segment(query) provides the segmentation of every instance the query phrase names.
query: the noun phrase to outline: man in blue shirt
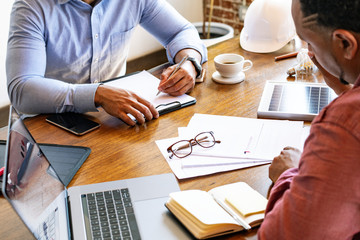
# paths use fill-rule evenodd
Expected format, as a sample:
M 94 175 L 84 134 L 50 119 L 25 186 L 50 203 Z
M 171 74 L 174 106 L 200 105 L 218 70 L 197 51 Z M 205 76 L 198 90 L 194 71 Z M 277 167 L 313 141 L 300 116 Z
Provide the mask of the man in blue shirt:
M 24 113 L 48 113 L 96 111 L 97 107 L 101 106 L 108 113 L 121 119 L 129 125 L 135 124 L 126 114 L 132 114 L 140 124 L 158 117 L 158 113 L 152 104 L 133 93 L 122 89 L 116 89 L 100 84 L 104 80 L 120 76 L 125 74 L 126 62 L 129 49 L 130 39 L 135 27 L 139 24 L 156 37 L 167 50 L 168 60 L 172 63 L 178 63 L 186 54 L 202 63 L 207 60 L 206 48 L 202 43 L 195 28 L 164 0 L 20 0 L 15 2 L 12 10 L 6 62 L 9 97 L 15 108 Z M 190 91 L 195 85 L 196 70 L 192 62 L 186 61 L 182 67 L 172 78 L 167 79 L 175 66 L 169 67 L 162 75 L 159 90 L 172 95 L 180 95 Z

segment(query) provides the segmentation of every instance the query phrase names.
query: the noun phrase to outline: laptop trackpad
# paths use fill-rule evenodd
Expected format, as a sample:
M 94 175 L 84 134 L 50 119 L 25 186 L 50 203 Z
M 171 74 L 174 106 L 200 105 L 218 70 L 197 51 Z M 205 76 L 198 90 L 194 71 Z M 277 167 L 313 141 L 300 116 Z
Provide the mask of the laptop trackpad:
M 142 240 L 147 239 L 165 239 L 169 240 L 174 239 L 194 239 L 190 233 L 184 228 L 178 220 L 174 218 L 172 214 L 168 211 L 164 204 L 167 201 L 168 197 L 164 197 L 166 198 L 161 198 L 134 202 L 134 209 L 136 216 L 136 221 L 137 221 Z

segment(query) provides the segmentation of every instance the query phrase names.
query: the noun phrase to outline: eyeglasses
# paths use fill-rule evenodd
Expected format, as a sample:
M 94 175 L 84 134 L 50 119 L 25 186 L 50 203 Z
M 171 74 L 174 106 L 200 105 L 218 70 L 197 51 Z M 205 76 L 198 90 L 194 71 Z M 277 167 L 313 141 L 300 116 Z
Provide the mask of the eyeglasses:
M 192 152 L 192 147 L 196 145 L 199 145 L 200 147 L 207 148 L 213 147 L 216 143 L 221 143 L 221 141 L 215 139 L 214 135 L 212 131 L 208 131 L 210 132 L 202 132 L 195 136 L 195 138 L 188 140 L 182 140 L 175 143 L 168 147 L 167 151 L 169 154 L 169 158 L 172 159 L 174 155 L 178 158 L 183 158 L 189 156 Z

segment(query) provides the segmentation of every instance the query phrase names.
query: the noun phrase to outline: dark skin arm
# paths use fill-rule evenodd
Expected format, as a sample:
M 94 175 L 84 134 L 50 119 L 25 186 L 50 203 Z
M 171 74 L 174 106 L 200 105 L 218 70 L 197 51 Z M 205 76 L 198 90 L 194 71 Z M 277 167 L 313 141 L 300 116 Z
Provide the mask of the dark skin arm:
M 269 168 L 269 178 L 275 183 L 281 174 L 285 171 L 291 168 L 298 167 L 301 155 L 301 151 L 298 149 L 291 147 L 286 147 L 281 151 L 280 155 L 274 158 L 272 163 Z

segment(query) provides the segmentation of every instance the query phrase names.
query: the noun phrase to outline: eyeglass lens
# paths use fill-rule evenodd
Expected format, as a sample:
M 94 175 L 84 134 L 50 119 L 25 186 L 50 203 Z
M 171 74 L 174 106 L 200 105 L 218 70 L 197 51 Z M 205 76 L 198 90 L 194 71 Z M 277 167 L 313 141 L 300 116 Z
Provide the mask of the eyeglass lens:
M 207 148 L 214 146 L 216 142 L 215 143 L 215 139 L 212 133 L 210 132 L 204 132 L 199 134 L 195 137 L 195 141 L 202 147 Z
M 184 157 L 191 154 L 192 149 L 189 141 L 184 140 L 176 143 L 172 146 L 172 151 L 174 154 L 176 156 L 180 158 Z

